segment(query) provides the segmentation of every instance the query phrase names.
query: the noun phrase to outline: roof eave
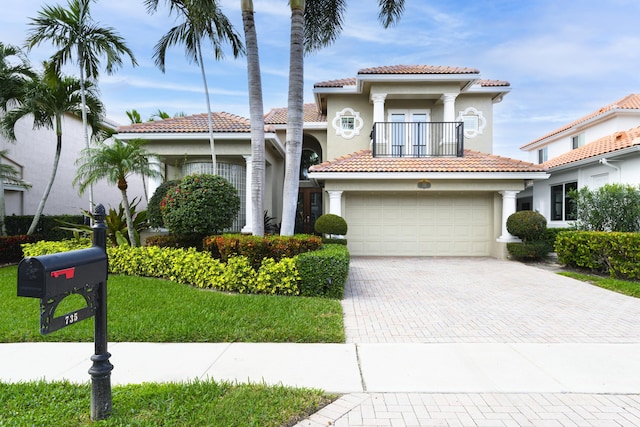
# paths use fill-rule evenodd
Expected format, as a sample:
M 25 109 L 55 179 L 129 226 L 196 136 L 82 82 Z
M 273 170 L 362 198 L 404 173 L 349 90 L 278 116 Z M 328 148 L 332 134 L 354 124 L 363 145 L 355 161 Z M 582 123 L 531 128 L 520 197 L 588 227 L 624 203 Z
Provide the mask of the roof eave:
M 535 179 L 540 180 L 549 178 L 548 172 L 541 171 L 539 172 L 309 172 L 309 179 L 326 180 L 330 179 L 335 180 L 398 180 L 429 179 L 451 179 L 455 180 L 474 179 L 488 180 L 507 179 Z
M 579 168 L 592 163 L 599 163 L 601 159 L 605 158 L 609 159 L 613 157 L 619 157 L 627 155 L 636 152 L 640 152 L 640 146 L 637 145 L 618 150 L 601 154 L 576 161 L 548 168 L 547 170 L 549 173 L 553 172 L 557 172 Z

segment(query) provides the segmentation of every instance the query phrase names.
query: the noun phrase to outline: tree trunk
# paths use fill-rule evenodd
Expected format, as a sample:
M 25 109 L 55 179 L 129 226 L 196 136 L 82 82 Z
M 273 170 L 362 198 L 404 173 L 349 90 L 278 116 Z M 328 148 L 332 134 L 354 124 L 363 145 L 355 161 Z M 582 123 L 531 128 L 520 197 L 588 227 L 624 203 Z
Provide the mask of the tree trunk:
M 131 247 L 137 247 L 137 242 L 134 229 L 133 224 L 130 205 L 127 194 L 126 187 L 126 183 L 124 189 L 120 189 L 122 197 L 122 200 L 125 212 L 125 216 L 126 220 L 129 239 Z
M 7 236 L 5 220 L 6 214 L 6 210 L 4 190 L 4 179 L 0 178 L 0 236 Z M 2 162 L 2 158 L 0 155 L 0 163 Z
M 88 121 L 87 116 L 86 94 L 85 83 L 85 76 L 83 64 L 84 59 L 83 46 L 79 44 L 78 49 L 78 61 L 80 65 L 80 87 L 82 119 L 83 135 L 85 144 L 85 148 L 89 149 Z M 94 205 L 93 185 L 90 183 L 89 190 L 89 207 L 88 212 L 92 212 Z
M 253 4 L 251 0 L 242 0 L 242 12 L 245 36 L 248 73 L 248 81 L 250 112 L 251 132 L 252 162 L 251 188 L 246 191 L 251 191 L 252 217 L 247 219 L 251 225 L 253 235 L 264 236 L 264 201 L 265 165 L 264 116 L 262 90 L 256 27 L 255 26 Z
M 215 150 L 215 143 L 213 133 L 212 115 L 211 108 L 209 93 L 201 50 L 200 44 L 198 41 L 196 48 L 202 76 L 204 87 L 206 99 L 207 110 L 207 114 L 209 133 L 209 138 L 211 155 L 212 159 L 212 166 L 213 174 L 216 175 L 218 174 L 217 169 L 217 164 Z
M 51 189 L 55 180 L 60 157 L 62 144 L 61 121 L 61 116 L 56 114 L 56 129 L 57 143 L 51 175 L 42 197 L 40 201 L 31 224 L 27 232 L 27 235 L 32 235 L 35 231 L 41 215 L 43 211 Z
M 299 173 L 302 149 L 303 127 L 304 56 L 304 0 L 290 0 L 292 12 L 291 18 L 290 61 L 290 67 L 288 97 L 288 113 L 285 143 L 286 154 L 285 165 L 285 177 L 283 189 L 283 206 L 281 234 L 285 236 L 293 235 L 295 230 L 295 221 L 297 206 L 299 186 Z

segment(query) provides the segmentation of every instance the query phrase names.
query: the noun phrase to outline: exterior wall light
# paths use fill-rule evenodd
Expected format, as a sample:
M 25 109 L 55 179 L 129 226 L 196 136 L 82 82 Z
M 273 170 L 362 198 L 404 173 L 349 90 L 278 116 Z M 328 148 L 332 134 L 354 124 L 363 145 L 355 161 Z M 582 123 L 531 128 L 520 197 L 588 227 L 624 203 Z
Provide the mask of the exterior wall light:
M 420 189 L 427 189 L 431 188 L 431 183 L 430 181 L 425 179 L 426 180 L 422 180 L 418 181 L 417 186 Z

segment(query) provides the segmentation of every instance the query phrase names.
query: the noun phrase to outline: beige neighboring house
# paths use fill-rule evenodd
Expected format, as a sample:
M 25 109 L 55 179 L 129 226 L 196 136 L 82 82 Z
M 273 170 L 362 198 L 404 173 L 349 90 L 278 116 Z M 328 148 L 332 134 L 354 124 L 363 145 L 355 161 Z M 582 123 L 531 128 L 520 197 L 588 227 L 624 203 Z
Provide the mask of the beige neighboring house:
M 28 189 L 5 186 L 5 195 L 6 215 L 34 215 L 52 172 L 57 139 L 54 131 L 47 129 L 33 129 L 32 122 L 28 117 L 19 121 L 15 130 L 17 140 L 13 143 L 0 135 L 0 149 L 8 149 L 8 154 L 1 162 L 15 166 L 22 174 L 22 178 L 33 186 Z M 83 137 L 81 119 L 71 115 L 65 115 L 63 119 L 62 149 L 57 174 L 43 212 L 44 215 L 72 214 L 76 215 L 89 208 L 89 197 L 88 192 L 82 197 L 78 195 L 77 187 L 71 185 L 76 171 L 75 162 L 85 145 Z M 121 199 L 120 191 L 116 187 L 100 181 L 94 188 L 94 202 L 103 204 L 107 208 L 112 207 L 117 208 Z M 130 182 L 129 194 L 131 198 L 144 196 L 142 180 L 134 177 Z M 147 206 L 144 199 L 141 205 Z
M 349 250 L 354 255 L 446 256 L 505 256 L 505 243 L 515 239 L 506 231 L 506 218 L 516 210 L 516 194 L 525 188 L 525 182 L 548 177 L 542 167 L 531 163 L 493 155 L 493 108 L 510 90 L 509 82 L 483 79 L 477 69 L 426 65 L 400 66 L 360 69 L 354 77 L 319 82 L 314 85 L 315 103 L 305 104 L 303 150 L 296 231 L 312 232 L 315 219 L 323 213 L 335 213 L 347 219 Z M 211 172 L 206 114 L 120 127 L 118 131 L 121 139 L 143 138 L 149 141 L 149 149 L 159 154 L 157 162 L 167 179 L 179 178 L 194 172 Z M 215 140 L 219 173 L 231 181 L 239 191 L 244 204 L 236 226 L 250 232 L 246 222 L 250 212 L 249 193 L 251 152 L 249 119 L 223 113 L 214 113 Z M 281 217 L 282 187 L 284 176 L 284 146 L 287 110 L 278 107 L 265 115 L 267 178 L 266 208 L 278 223 Z
M 529 153 L 530 160 L 541 165 L 550 175 L 548 180 L 541 181 L 533 180 L 524 192 L 518 194 L 518 210 L 536 210 L 546 217 L 550 227 L 567 227 L 575 219 L 569 194 L 571 190 L 587 187 L 595 189 L 609 183 L 640 185 L 640 94 L 631 94 L 528 143 L 519 148 Z

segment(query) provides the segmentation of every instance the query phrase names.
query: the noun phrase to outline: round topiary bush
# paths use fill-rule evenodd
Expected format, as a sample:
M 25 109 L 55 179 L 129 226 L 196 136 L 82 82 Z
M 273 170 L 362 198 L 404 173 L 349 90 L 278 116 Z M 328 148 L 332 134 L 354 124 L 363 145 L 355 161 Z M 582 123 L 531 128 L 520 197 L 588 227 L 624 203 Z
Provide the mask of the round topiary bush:
M 314 228 L 316 232 L 321 234 L 338 235 L 343 235 L 347 234 L 348 227 L 346 221 L 340 216 L 333 214 L 323 214 L 317 219 L 315 223 Z
M 507 231 L 511 234 L 520 238 L 524 242 L 537 241 L 542 238 L 546 229 L 547 222 L 545 217 L 539 213 L 534 211 L 519 211 L 509 216 L 506 223 Z
M 240 208 L 240 200 L 235 187 L 222 177 L 206 174 L 195 174 L 186 177 L 176 186 L 169 188 L 160 205 L 160 209 L 165 226 L 172 232 L 178 234 L 198 233 L 203 234 L 217 234 L 232 226 Z
M 172 187 L 177 185 L 181 180 L 171 180 L 163 183 L 156 189 L 153 195 L 149 200 L 147 208 L 147 216 L 150 227 L 157 228 L 164 227 L 164 223 L 160 209 L 160 205 L 168 190 Z

